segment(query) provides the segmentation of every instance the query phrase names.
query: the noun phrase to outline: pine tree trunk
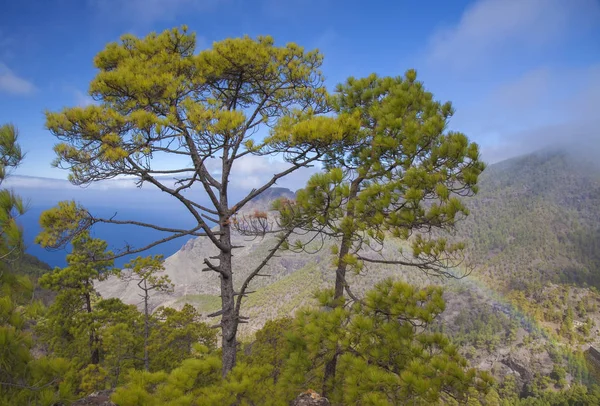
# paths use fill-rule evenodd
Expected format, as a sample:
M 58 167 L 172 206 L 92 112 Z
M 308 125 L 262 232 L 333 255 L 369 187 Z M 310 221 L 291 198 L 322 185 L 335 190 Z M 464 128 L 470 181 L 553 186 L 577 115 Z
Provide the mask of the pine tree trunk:
M 350 248 L 352 244 L 351 233 L 345 233 L 342 238 L 338 255 L 338 263 L 336 271 L 334 298 L 334 306 L 342 306 L 346 281 L 345 280 L 347 265 L 344 261 L 345 256 L 350 252 Z M 336 351 L 331 359 L 325 365 L 323 386 L 322 393 L 323 397 L 328 397 L 333 386 L 337 368 L 338 348 L 336 345 Z M 353 219 L 354 215 L 352 204 L 358 194 L 358 188 L 363 179 L 359 177 L 352 182 L 349 196 L 348 205 L 345 217 Z
M 350 246 L 350 238 L 344 236 L 342 239 L 341 246 L 338 257 L 338 265 L 336 271 L 335 287 L 334 300 L 335 306 L 339 306 L 343 304 L 342 302 L 344 294 L 345 284 L 345 278 L 347 266 L 345 262 L 342 259 L 348 254 Z M 336 348 L 336 352 L 331 359 L 325 364 L 324 377 L 322 392 L 322 396 L 325 397 L 329 396 L 330 392 L 333 387 L 337 366 L 338 353 Z
M 89 335 L 90 359 L 90 364 L 99 364 L 99 350 L 97 345 L 97 339 L 94 332 L 93 327 L 90 331 Z M 88 314 L 92 314 L 91 298 L 88 292 L 85 295 L 86 306 L 86 310 Z
M 224 377 L 232 370 L 236 363 L 237 347 L 236 335 L 238 324 L 238 319 L 235 313 L 235 296 L 233 280 L 232 258 L 231 251 L 231 230 L 227 221 L 223 221 L 220 229 L 222 234 L 220 240 L 226 248 L 220 252 L 219 258 L 220 262 L 219 267 L 221 272 L 220 277 L 221 284 L 222 314 L 221 324 L 222 332 L 222 376 Z
M 149 371 L 149 355 L 148 350 L 149 328 L 149 317 L 148 298 L 149 298 L 147 286 L 145 280 L 144 283 L 144 313 L 145 317 L 144 336 L 144 366 L 146 371 Z
M 345 280 L 347 265 L 342 259 L 349 253 L 350 246 L 350 242 L 348 237 L 343 237 L 339 253 L 338 260 L 338 265 L 336 271 L 334 298 L 336 306 L 340 305 L 339 301 L 344 297 Z

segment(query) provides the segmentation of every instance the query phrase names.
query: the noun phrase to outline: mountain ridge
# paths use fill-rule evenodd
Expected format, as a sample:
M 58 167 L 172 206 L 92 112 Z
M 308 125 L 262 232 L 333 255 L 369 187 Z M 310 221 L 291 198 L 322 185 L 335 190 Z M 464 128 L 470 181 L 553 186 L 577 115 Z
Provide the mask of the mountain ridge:
M 445 290 L 446 309 L 438 325 L 457 341 L 472 365 L 490 371 L 499 378 L 513 374 L 524 388 L 537 374 L 548 375 L 556 365 L 564 365 L 570 358 L 562 353 L 600 344 L 600 320 L 598 291 L 588 287 L 600 281 L 600 266 L 596 266 L 596 245 L 600 240 L 600 212 L 600 170 L 583 162 L 573 162 L 570 154 L 542 151 L 490 165 L 481 178 L 479 194 L 465 201 L 472 214 L 459 224 L 456 237 L 468 241 L 468 255 L 475 268 L 472 276 L 461 280 L 446 280 L 426 277 L 416 269 L 370 265 L 359 275 L 350 275 L 349 282 L 359 296 L 379 281 L 392 276 L 416 285 L 441 284 Z M 250 285 L 253 292 L 243 301 L 242 312 L 250 321 L 240 327 L 241 338 L 248 338 L 269 319 L 290 315 L 303 306 L 314 304 L 312 293 L 318 289 L 332 286 L 334 278 L 329 250 L 330 242 L 326 242 L 320 251 L 310 256 L 281 251 L 262 272 L 271 276 L 258 278 Z M 166 272 L 176 284 L 175 294 L 153 296 L 152 307 L 163 306 L 181 307 L 186 303 L 192 304 L 204 315 L 219 309 L 218 276 L 213 272 L 202 272 L 203 259 L 217 253 L 206 239 L 196 238 L 188 242 L 176 253 L 165 260 Z M 236 287 L 274 244 L 274 235 L 251 239 L 236 235 L 233 244 L 244 245 L 234 255 L 234 279 Z M 119 293 L 106 288 L 109 281 L 97 285 L 102 295 L 113 294 L 130 304 L 137 295 L 133 288 L 123 288 L 123 283 L 113 280 L 113 287 L 121 286 Z M 265 194 L 255 205 L 249 204 L 247 210 L 267 210 L 271 200 L 281 195 Z M 384 247 L 386 257 L 396 256 L 403 243 L 390 239 Z M 575 316 L 576 324 L 565 316 L 571 311 Z M 293 191 L 281 192 L 288 198 Z

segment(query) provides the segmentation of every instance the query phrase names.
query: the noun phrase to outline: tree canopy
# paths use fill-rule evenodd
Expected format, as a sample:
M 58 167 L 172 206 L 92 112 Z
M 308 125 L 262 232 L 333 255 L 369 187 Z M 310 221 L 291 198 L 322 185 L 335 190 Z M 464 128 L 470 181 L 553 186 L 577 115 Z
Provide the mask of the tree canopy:
M 237 327 L 243 317 L 240 313 L 242 300 L 251 281 L 274 254 L 279 245 L 272 249 L 260 267 L 250 273 L 239 292 L 234 291 L 231 234 L 231 219 L 250 201 L 286 175 L 317 162 L 325 156 L 334 144 L 343 141 L 356 127 L 356 118 L 348 114 L 326 115 L 330 108 L 320 68 L 322 57 L 318 51 L 307 51 L 294 43 L 277 47 L 271 37 L 227 39 L 195 54 L 196 38 L 184 27 L 140 38 L 130 35 L 123 36 L 120 42 L 107 45 L 93 60 L 99 71 L 90 84 L 90 93 L 97 103 L 86 107 L 74 107 L 46 114 L 46 126 L 58 139 L 55 165 L 69 170 L 71 183 L 82 185 L 126 175 L 134 178 L 139 186 L 149 184 L 166 193 L 187 210 L 190 216 L 190 228 L 176 228 L 115 217 L 99 218 L 73 202 L 65 202 L 41 216 L 41 223 L 44 229 L 37 240 L 50 248 L 63 245 L 75 235 L 97 223 L 127 224 L 164 232 L 169 235 L 144 247 L 123 247 L 114 254 L 120 256 L 139 252 L 161 243 L 183 236 L 205 236 L 219 251 L 219 256 L 203 259 L 207 271 L 216 272 L 220 277 L 222 308 L 215 316 L 221 317 L 224 375 L 235 365 Z M 237 202 L 230 201 L 229 183 L 237 161 L 248 155 L 277 156 L 288 164 L 287 169 L 274 174 L 264 185 L 252 190 Z M 190 190 L 202 192 L 209 204 L 191 197 Z M 217 165 L 218 170 L 209 170 L 209 163 Z
M 478 176 L 484 170 L 477 144 L 470 142 L 463 133 L 446 130 L 454 111 L 450 102 L 439 103 L 417 78 L 415 70 L 410 70 L 402 77 L 379 77 L 374 74 L 361 79 L 350 78 L 336 88 L 336 93 L 330 100 L 335 113 L 359 118 L 359 127 L 353 135 L 330 149 L 324 162 L 325 172 L 314 175 L 298 193 L 295 201 L 283 200 L 275 205 L 282 217 L 281 224 L 297 231 L 313 233 L 313 237 L 304 241 L 286 242 L 284 247 L 302 251 L 316 240 L 334 239 L 335 297 L 341 306 L 345 291 L 356 300 L 345 278 L 348 268 L 360 273 L 364 264 L 375 263 L 413 267 L 433 275 L 454 276 L 452 272 L 462 263 L 464 244 L 460 241 L 450 243 L 443 232 L 453 230 L 458 220 L 469 213 L 461 198 L 476 193 Z M 409 252 L 395 252 L 392 257 L 382 255 L 384 240 L 390 237 L 406 240 Z M 329 381 L 335 373 L 337 357 L 333 356 L 324 378 Z

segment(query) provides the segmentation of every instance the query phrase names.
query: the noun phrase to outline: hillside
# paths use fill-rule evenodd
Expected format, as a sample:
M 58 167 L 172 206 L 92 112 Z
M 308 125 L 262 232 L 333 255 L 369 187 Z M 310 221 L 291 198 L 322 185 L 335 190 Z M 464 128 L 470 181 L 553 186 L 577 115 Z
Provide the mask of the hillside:
M 206 239 L 200 238 L 190 240 L 182 246 L 180 250 L 165 260 L 165 272 L 175 286 L 173 293 L 168 295 L 153 295 L 150 307 L 183 305 L 187 302 L 203 305 L 204 310 L 212 310 L 214 302 L 218 300 L 219 288 L 218 275 L 213 272 L 204 272 L 204 259 L 216 255 L 217 249 Z M 233 235 L 233 244 L 243 247 L 235 250 L 234 272 L 236 288 L 240 286 L 244 279 L 253 268 L 257 266 L 275 242 L 274 235 L 268 235 L 263 238 L 251 238 L 238 235 Z M 282 253 L 271 261 L 263 272 L 272 276 L 265 278 L 256 278 L 254 288 L 259 288 L 267 286 L 279 280 L 304 267 L 312 258 L 289 253 Z M 99 290 L 104 297 L 117 297 L 130 304 L 139 304 L 139 290 L 135 283 L 126 283 L 115 277 L 111 277 L 107 280 L 97 284 Z M 274 188 L 268 190 L 258 199 L 249 203 L 243 212 L 250 212 L 256 210 L 267 210 L 273 200 L 279 197 L 294 198 L 294 193 L 284 188 Z
M 496 281 L 501 279 L 506 289 L 524 289 L 530 284 L 545 282 L 570 283 L 600 287 L 600 188 L 600 169 L 597 164 L 582 161 L 566 152 L 545 151 L 512 159 L 490 166 L 481 177 L 481 188 L 477 196 L 469 200 L 471 215 L 460 227 L 460 235 L 469 241 L 473 260 L 486 275 Z
M 335 279 L 331 270 L 330 241 L 325 241 L 324 246 L 320 248 L 320 242 L 314 241 L 312 245 L 315 254 L 301 254 L 288 251 L 280 251 L 261 272 L 262 277 L 255 278 L 250 287 L 253 292 L 246 300 L 245 308 L 250 320 L 248 324 L 241 327 L 246 335 L 257 330 L 269 319 L 289 314 L 310 301 L 315 290 L 331 285 Z M 219 281 L 217 273 L 204 271 L 204 259 L 216 255 L 217 251 L 211 242 L 204 238 L 197 238 L 188 241 L 180 250 L 164 261 L 165 271 L 174 285 L 174 291 L 169 294 L 154 294 L 151 299 L 151 307 L 168 306 L 179 308 L 188 303 L 196 305 L 201 312 L 205 314 L 217 309 L 219 305 Z M 247 276 L 264 258 L 276 242 L 276 236 L 271 234 L 255 238 L 234 234 L 232 238 L 233 244 L 240 247 L 234 251 L 234 286 L 239 287 Z M 361 275 L 350 277 L 358 293 L 372 287 L 378 280 L 403 273 L 405 279 L 417 284 L 424 284 L 427 279 L 412 270 L 392 269 L 374 264 L 369 266 Z M 115 276 L 96 284 L 103 297 L 116 297 L 129 304 L 140 304 L 139 289 L 135 283 L 124 282 Z M 263 211 L 269 209 L 272 201 L 280 197 L 292 198 L 296 195 L 286 188 L 271 188 L 245 207 L 242 215 L 257 210 Z M 384 248 L 388 257 L 398 250 L 399 246 L 394 241 Z M 308 241 L 314 235 L 300 235 L 293 238 Z
M 30 276 L 36 278 L 49 271 L 53 269 L 49 265 L 35 256 L 31 255 L 27 253 L 23 253 L 18 259 L 11 263 L 10 266 L 11 270 L 16 273 Z
M 470 259 L 475 265 L 479 276 L 494 280 L 496 288 L 507 290 L 521 290 L 540 282 L 570 283 L 600 287 L 600 182 L 600 168 L 595 164 L 578 161 L 568 153 L 544 151 L 490 165 L 481 177 L 479 194 L 467 200 L 471 215 L 459 224 L 458 238 L 468 241 Z M 215 254 L 212 245 L 200 237 L 189 241 L 176 253 L 167 259 L 165 264 L 167 272 L 176 286 L 176 292 L 169 301 L 188 295 L 213 295 L 218 293 L 217 277 L 209 272 L 202 272 L 204 258 Z M 299 255 L 283 251 L 269 265 L 270 278 L 257 278 L 256 288 L 265 287 L 313 263 L 325 265 L 330 257 L 324 249 L 314 256 Z M 238 283 L 256 265 L 274 243 L 274 236 L 253 239 L 237 235 L 234 242 L 245 247 L 236 251 Z M 271 188 L 246 207 L 246 211 L 268 210 L 271 201 L 279 197 L 293 198 L 294 193 L 284 188 Z M 397 249 L 395 241 L 390 241 L 386 250 L 392 252 Z M 118 297 L 127 298 L 122 286 L 114 286 L 122 291 Z
M 564 365 L 570 377 L 581 373 L 581 359 L 573 357 L 573 350 L 586 348 L 598 338 L 597 328 L 600 324 L 597 291 L 586 288 L 586 284 L 600 286 L 600 230 L 600 172 L 595 166 L 577 161 L 565 153 L 545 151 L 491 165 L 482 177 L 480 193 L 467 201 L 472 215 L 460 224 L 457 236 L 468 241 L 470 259 L 476 266 L 472 276 L 458 281 L 425 278 L 418 270 L 370 265 L 361 275 L 351 277 L 351 283 L 359 294 L 383 278 L 397 277 L 417 285 L 442 284 L 446 287 L 446 309 L 437 327 L 451 335 L 474 366 L 491 371 L 500 379 L 512 374 L 520 385 L 531 384 L 537 376 L 550 376 L 555 365 Z M 316 289 L 332 286 L 333 278 L 327 241 L 322 249 L 313 255 L 282 252 L 271 261 L 263 273 L 270 276 L 255 279 L 252 286 L 253 293 L 245 300 L 243 313 L 250 321 L 241 327 L 242 337 L 248 337 L 270 319 L 288 315 L 312 301 L 312 294 Z M 190 302 L 205 315 L 219 308 L 218 279 L 213 272 L 202 272 L 204 258 L 215 255 L 214 246 L 199 238 L 190 241 L 165 261 L 166 273 L 176 285 L 172 295 L 153 296 L 153 307 L 163 306 L 181 307 Z M 233 243 L 245 246 L 235 252 L 234 263 L 237 286 L 275 243 L 272 235 L 258 240 L 236 236 Z M 113 279 L 97 285 L 104 296 L 119 297 L 127 303 L 138 304 L 138 287 Z M 280 196 L 293 197 L 293 192 L 281 189 L 270 191 L 248 208 L 266 210 L 271 200 Z M 400 247 L 400 241 L 388 240 L 384 254 L 390 258 Z

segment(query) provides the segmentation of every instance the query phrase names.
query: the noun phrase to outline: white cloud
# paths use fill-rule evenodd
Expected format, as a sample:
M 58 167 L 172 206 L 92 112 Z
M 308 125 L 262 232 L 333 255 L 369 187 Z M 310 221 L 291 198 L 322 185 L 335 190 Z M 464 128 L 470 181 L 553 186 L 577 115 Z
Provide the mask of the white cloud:
M 74 90 L 73 94 L 74 94 L 76 104 L 81 107 L 86 107 L 93 104 L 96 104 L 92 97 L 85 93 L 79 90 Z
M 580 146 L 580 151 L 586 151 L 590 154 L 600 154 L 600 118 L 596 110 L 600 102 L 600 65 L 585 68 L 575 69 L 546 68 L 533 70 L 515 80 L 501 84 L 486 98 L 481 100 L 475 105 L 460 112 L 460 119 L 466 125 L 469 117 L 478 117 L 479 128 L 472 126 L 469 135 L 482 144 L 483 158 L 489 162 L 495 162 L 514 156 L 553 146 L 567 147 Z
M 0 62 L 0 92 L 19 95 L 24 95 L 29 94 L 35 91 L 35 86 L 30 82 L 25 79 L 18 76 L 12 71 L 4 64 Z
M 514 130 L 515 126 L 535 126 L 559 119 L 562 115 L 556 115 L 558 99 L 564 97 L 563 92 L 564 82 L 559 80 L 557 71 L 546 67 L 534 69 L 515 79 L 499 82 L 487 93 L 475 93 L 469 103 L 459 109 L 452 121 L 452 126 L 457 125 L 456 129 L 461 130 L 468 129 L 478 135 L 483 132 L 502 133 Z
M 65 179 L 44 178 L 14 175 L 7 179 L 2 186 L 16 190 L 23 197 L 37 205 L 52 205 L 61 200 L 72 199 L 90 207 L 159 207 L 179 210 L 183 208 L 177 200 L 148 183 L 144 183 L 141 189 L 136 187 L 135 178 L 128 176 L 122 176 L 114 179 L 92 183 L 85 187 L 74 186 Z M 287 169 L 289 165 L 281 161 L 264 157 L 247 156 L 237 161 L 230 178 L 229 189 L 230 204 L 237 202 L 247 195 L 251 189 L 261 187 L 271 179 L 273 175 Z M 304 187 L 309 177 L 320 169 L 315 167 L 300 169 L 280 180 L 275 186 L 288 188 L 293 191 Z M 210 206 L 210 202 L 201 184 L 197 183 L 193 188 L 185 192 L 186 197 L 202 204 Z M 176 187 L 174 178 L 162 177 L 160 182 L 169 187 Z M 217 162 L 212 162 L 211 167 L 213 173 L 217 174 Z M 115 206 L 115 201 L 120 202 Z
M 230 187 L 240 190 L 246 191 L 263 186 L 266 183 L 276 174 L 284 171 L 289 168 L 291 165 L 275 157 L 271 157 L 251 155 L 246 155 L 235 162 L 232 171 L 230 182 Z M 315 167 L 299 169 L 287 176 L 278 180 L 276 186 L 289 188 L 294 191 L 305 186 L 308 179 L 311 175 L 320 170 L 318 163 Z M 220 162 L 215 159 L 207 161 L 207 166 L 213 175 L 220 175 Z
M 2 186 L 10 188 L 20 188 L 43 189 L 53 189 L 70 188 L 75 187 L 68 182 L 69 181 L 59 179 L 47 178 L 24 176 L 15 175 L 8 178 L 3 182 Z
M 43 206 L 51 206 L 62 200 L 74 200 L 82 204 L 86 207 L 105 207 L 109 208 L 120 207 L 138 207 L 142 208 L 155 207 L 166 209 L 176 208 L 178 204 L 174 199 L 151 185 L 144 185 L 141 189 L 136 186 L 134 180 L 125 178 L 109 180 L 93 183 L 86 187 L 75 186 L 65 179 L 45 178 L 14 175 L 3 182 L 2 187 L 13 189 L 27 201 L 34 205 Z M 168 178 L 167 182 L 172 180 Z
M 144 183 L 141 189 L 136 186 L 136 177 L 123 175 L 109 180 L 96 182 L 84 187 L 75 186 L 65 179 L 45 178 L 15 175 L 10 177 L 3 183 L 3 187 L 13 188 L 19 193 L 36 203 L 49 201 L 54 202 L 66 199 L 74 199 L 90 206 L 112 206 L 116 200 L 121 205 L 161 206 L 167 204 L 171 207 L 176 207 L 180 205 L 175 199 L 148 183 Z M 276 174 L 288 169 L 290 165 L 275 157 L 266 157 L 247 155 L 236 161 L 229 181 L 230 205 L 240 200 L 252 189 L 261 187 L 265 184 Z M 275 186 L 287 188 L 294 191 L 304 187 L 309 177 L 320 169 L 320 165 L 309 168 L 302 168 L 279 180 Z M 210 205 L 206 194 L 201 184 L 197 183 L 189 190 L 185 191 L 187 197 L 201 203 Z M 220 162 L 215 159 L 206 162 L 210 172 L 219 179 Z M 177 186 L 173 177 L 159 177 L 161 183 L 172 188 Z
M 556 82 L 552 70 L 546 67 L 542 67 L 527 72 L 522 76 L 511 82 L 505 84 L 500 87 L 493 93 L 492 97 L 496 102 L 501 103 L 508 109 L 522 111 L 540 105 L 558 89 L 555 88 Z
M 65 189 L 80 190 L 83 188 L 72 184 L 66 179 L 47 178 L 15 175 L 6 179 L 2 186 L 14 188 L 35 189 L 61 190 Z M 130 178 L 119 178 L 93 183 L 83 189 L 107 190 L 124 189 L 131 189 L 136 188 L 135 181 Z
M 433 64 L 441 64 L 445 67 L 460 70 L 478 67 L 482 62 L 503 58 L 502 52 L 509 50 L 513 53 L 518 50 L 535 50 L 540 47 L 552 46 L 566 37 L 567 30 L 573 32 L 599 22 L 600 16 L 600 3 L 594 0 L 479 0 L 465 10 L 457 25 L 440 29 L 431 39 L 428 51 L 428 59 Z

